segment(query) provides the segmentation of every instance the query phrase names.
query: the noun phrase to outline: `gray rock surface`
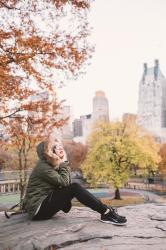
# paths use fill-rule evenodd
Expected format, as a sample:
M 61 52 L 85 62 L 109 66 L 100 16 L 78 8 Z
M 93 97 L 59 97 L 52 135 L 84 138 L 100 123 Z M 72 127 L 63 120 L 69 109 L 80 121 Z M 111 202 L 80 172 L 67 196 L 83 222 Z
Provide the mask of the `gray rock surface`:
M 59 249 L 72 250 L 138 250 L 147 250 L 151 249 L 156 250 L 166 250 L 166 203 L 160 204 L 146 204 L 122 207 L 118 209 L 119 213 L 127 216 L 128 222 L 126 226 L 116 226 L 99 222 L 100 215 L 86 207 L 73 207 L 70 213 L 66 214 L 60 212 L 51 219 L 46 221 L 32 221 L 28 220 L 27 215 L 16 215 L 7 220 L 1 212 L 0 219 L 0 250 L 55 250 Z

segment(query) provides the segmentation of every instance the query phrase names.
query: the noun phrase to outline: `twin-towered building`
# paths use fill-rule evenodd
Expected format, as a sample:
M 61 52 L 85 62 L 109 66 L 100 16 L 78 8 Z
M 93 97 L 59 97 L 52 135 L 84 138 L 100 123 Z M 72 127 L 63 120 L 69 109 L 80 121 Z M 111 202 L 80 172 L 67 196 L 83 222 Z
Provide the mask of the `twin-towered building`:
M 160 69 L 158 60 L 155 60 L 154 66 L 152 67 L 148 67 L 147 63 L 144 63 L 143 74 L 141 80 L 139 84 L 139 89 L 138 112 L 138 117 L 137 121 L 139 125 L 140 125 L 148 131 L 152 133 L 156 138 L 160 142 L 165 142 L 166 140 L 166 80 Z
M 153 67 L 148 67 L 147 63 L 144 63 L 143 68 L 143 72 L 139 86 L 138 110 L 137 117 L 133 114 L 133 119 L 141 126 L 155 136 L 156 139 L 160 142 L 166 142 L 166 79 L 160 70 L 159 61 L 155 59 Z M 73 120 L 73 137 L 80 139 L 80 137 L 84 143 L 87 137 L 92 130 L 93 125 L 96 121 L 100 120 L 109 121 L 109 106 L 108 101 L 103 91 L 97 91 L 93 100 L 93 107 L 92 114 L 85 115 L 79 117 L 81 118 Z
M 154 66 L 148 67 L 147 63 L 144 63 L 143 68 L 143 72 L 139 86 L 138 112 L 137 115 L 133 115 L 133 119 L 141 126 L 148 131 L 160 142 L 166 142 L 166 79 L 160 69 L 159 63 L 158 59 L 154 61 Z M 84 142 L 91 131 L 92 126 L 96 121 L 100 120 L 109 121 L 109 106 L 108 101 L 103 91 L 97 91 L 93 100 L 93 109 L 92 114 L 82 116 L 78 119 L 74 120 L 73 127 L 74 137 L 82 136 Z M 131 119 L 131 113 L 130 116 Z

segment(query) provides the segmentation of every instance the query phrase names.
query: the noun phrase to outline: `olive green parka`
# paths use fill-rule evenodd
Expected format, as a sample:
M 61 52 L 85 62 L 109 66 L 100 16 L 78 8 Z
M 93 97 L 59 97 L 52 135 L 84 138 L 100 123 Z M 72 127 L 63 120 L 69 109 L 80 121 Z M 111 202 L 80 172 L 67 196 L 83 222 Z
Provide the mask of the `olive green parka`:
M 46 161 L 46 159 L 44 155 L 44 141 L 37 146 L 37 151 L 39 158 L 39 160 L 36 166 L 33 170 L 30 176 L 28 183 L 24 200 L 24 207 L 28 214 L 31 219 L 33 218 L 37 209 L 42 202 L 50 192 L 58 188 L 64 187 L 68 186 L 71 182 L 70 173 L 70 168 L 68 162 L 64 162 L 59 165 L 59 168 L 55 168 L 50 164 Z

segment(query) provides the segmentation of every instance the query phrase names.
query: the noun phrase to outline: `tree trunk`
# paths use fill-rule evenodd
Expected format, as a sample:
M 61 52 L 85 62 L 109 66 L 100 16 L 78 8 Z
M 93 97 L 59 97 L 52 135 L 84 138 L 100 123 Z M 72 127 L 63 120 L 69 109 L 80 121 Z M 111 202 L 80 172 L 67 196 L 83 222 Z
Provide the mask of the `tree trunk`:
M 115 196 L 114 199 L 116 199 L 120 200 L 121 198 L 121 197 L 120 193 L 119 188 L 116 188 L 115 192 Z
M 20 185 L 20 201 L 21 201 L 24 195 L 25 191 L 25 176 L 26 178 L 25 171 L 25 165 L 24 154 L 23 149 L 24 151 L 23 145 L 23 143 L 21 148 L 20 148 L 18 153 L 19 157 L 19 169 Z

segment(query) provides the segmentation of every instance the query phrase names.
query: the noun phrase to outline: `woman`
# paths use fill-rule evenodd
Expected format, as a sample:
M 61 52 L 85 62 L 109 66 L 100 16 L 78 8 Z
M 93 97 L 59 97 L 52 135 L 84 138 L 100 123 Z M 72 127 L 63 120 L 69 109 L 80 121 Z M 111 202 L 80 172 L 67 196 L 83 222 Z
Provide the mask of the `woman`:
M 30 176 L 26 192 L 25 201 L 25 207 L 29 215 L 32 220 L 42 220 L 49 219 L 61 210 L 68 214 L 72 206 L 71 201 L 74 197 L 81 203 L 88 207 L 97 212 L 101 215 L 101 221 L 107 223 L 111 223 L 117 225 L 125 225 L 127 221 L 125 217 L 118 215 L 116 211 L 112 207 L 108 207 L 100 201 L 83 187 L 76 183 L 71 183 L 69 162 L 66 159 L 66 155 L 62 145 L 60 141 L 52 136 L 50 136 L 48 140 L 39 144 L 37 148 L 37 151 L 39 158 L 37 165 L 33 170 Z

